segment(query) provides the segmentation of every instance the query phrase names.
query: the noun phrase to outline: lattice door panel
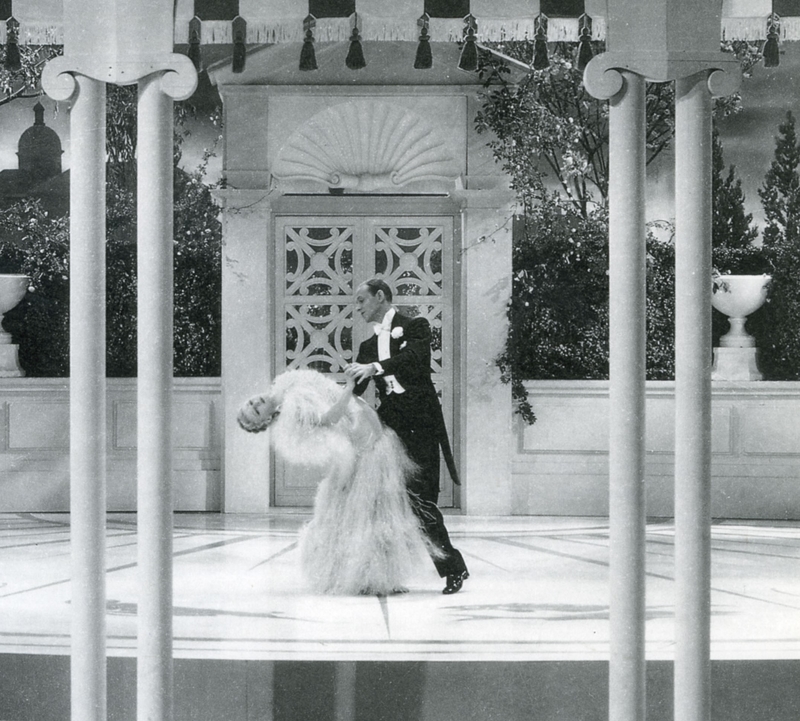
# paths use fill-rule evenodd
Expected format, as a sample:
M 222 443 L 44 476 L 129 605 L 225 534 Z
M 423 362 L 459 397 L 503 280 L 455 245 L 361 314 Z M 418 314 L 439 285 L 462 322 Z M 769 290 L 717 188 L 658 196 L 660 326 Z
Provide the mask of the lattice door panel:
M 374 274 L 383 277 L 395 291 L 395 304 L 411 316 L 422 315 L 428 319 L 432 333 L 432 366 L 434 383 L 438 386 L 442 384 L 443 376 L 448 376 L 452 382 L 453 281 L 452 274 L 452 218 L 405 217 L 369 218 L 370 235 L 374 243 Z M 446 346 L 449 352 L 446 356 L 443 350 Z
M 333 219 L 309 226 L 309 219 L 287 219 L 283 225 L 278 250 L 278 277 L 281 289 L 280 307 L 282 315 L 278 322 L 279 334 L 278 342 L 280 366 L 288 368 L 312 368 L 323 372 L 338 373 L 352 360 L 353 341 L 352 337 L 353 257 L 353 225 L 332 223 Z
M 374 222 L 372 228 L 375 244 L 375 271 L 389 282 L 398 297 L 417 296 L 442 297 L 443 291 L 443 234 L 446 229 L 441 226 L 419 226 L 425 219 L 404 219 L 402 226 L 393 225 L 398 219 L 387 219 L 383 222 Z
M 451 217 L 407 216 L 365 217 L 277 216 L 276 221 L 275 267 L 276 273 L 276 368 L 312 368 L 341 379 L 345 365 L 353 361 L 355 348 L 374 331 L 359 318 L 354 319 L 354 292 L 357 284 L 378 274 L 395 289 L 394 303 L 410 316 L 422 315 L 430 321 L 432 332 L 432 367 L 434 384 L 439 392 L 452 438 L 453 396 L 453 223 Z M 284 466 L 276 461 L 274 504 L 281 506 L 312 506 L 319 475 L 304 468 Z M 444 472 L 439 505 L 453 506 L 453 485 Z

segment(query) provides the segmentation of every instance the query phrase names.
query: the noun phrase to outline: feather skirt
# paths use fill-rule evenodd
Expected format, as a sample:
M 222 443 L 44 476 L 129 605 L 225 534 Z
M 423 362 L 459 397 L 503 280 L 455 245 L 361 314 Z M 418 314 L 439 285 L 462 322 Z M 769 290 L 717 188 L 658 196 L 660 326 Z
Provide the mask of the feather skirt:
M 365 594 L 384 595 L 403 590 L 414 570 L 430 554 L 436 555 L 411 507 L 405 481 L 416 470 L 396 434 L 381 424 L 374 411 L 359 399 L 352 399 L 343 418 L 331 426 L 319 426 L 314 423 L 331 404 L 339 387 L 316 372 L 307 378 L 308 371 L 294 371 L 288 374 L 297 380 L 289 384 L 283 379 L 281 414 L 271 430 L 273 447 L 287 461 L 319 468 L 321 478 L 315 498 L 313 519 L 301 530 L 300 542 L 301 565 L 305 579 L 315 592 L 327 594 Z M 320 394 L 311 392 L 313 388 L 320 389 Z
M 302 531 L 300 543 L 302 568 L 307 581 L 316 592 L 331 594 L 369 594 L 384 595 L 401 590 L 425 554 L 425 543 L 418 521 L 411 508 L 405 487 L 404 471 L 408 469 L 409 461 L 397 437 L 390 431 L 384 431 L 373 447 L 359 454 L 353 474 L 330 473 L 321 481 L 316 495 L 313 518 Z

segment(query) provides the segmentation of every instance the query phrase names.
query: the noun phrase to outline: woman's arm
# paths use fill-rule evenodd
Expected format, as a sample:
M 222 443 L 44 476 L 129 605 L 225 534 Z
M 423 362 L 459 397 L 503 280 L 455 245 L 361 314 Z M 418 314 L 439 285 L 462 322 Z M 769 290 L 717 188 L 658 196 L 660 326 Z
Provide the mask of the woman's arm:
M 346 384 L 340 396 L 332 407 L 324 414 L 320 420 L 320 425 L 325 426 L 333 425 L 343 416 L 350 401 L 353 397 L 353 391 L 355 382 L 354 378 L 345 376 Z

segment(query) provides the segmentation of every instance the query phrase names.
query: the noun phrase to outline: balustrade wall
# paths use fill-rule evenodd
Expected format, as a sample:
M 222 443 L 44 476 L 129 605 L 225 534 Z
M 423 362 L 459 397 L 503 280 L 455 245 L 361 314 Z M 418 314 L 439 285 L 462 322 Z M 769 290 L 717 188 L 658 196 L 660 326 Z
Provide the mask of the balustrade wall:
M 69 379 L 0 379 L 0 511 L 69 512 Z M 220 387 L 218 378 L 179 378 L 175 380 L 173 431 L 174 436 L 173 465 L 175 508 L 179 511 L 218 511 L 222 509 Z M 136 438 L 137 434 L 136 379 L 108 379 L 106 450 L 107 454 L 108 508 L 113 511 L 133 511 L 136 507 Z
M 800 519 L 800 428 L 796 422 L 800 409 L 800 384 L 789 382 L 713 383 L 712 388 L 712 459 L 711 510 L 713 518 Z M 534 381 L 527 384 L 538 420 L 534 425 L 516 424 L 517 443 L 513 465 L 514 510 L 518 514 L 607 516 L 608 512 L 608 412 L 609 400 L 607 381 Z M 646 478 L 647 516 L 673 517 L 675 384 L 671 382 L 654 381 L 646 383 Z
M 800 519 L 800 428 L 794 420 L 800 415 L 800 383 L 756 382 L 712 384 L 712 514 L 714 518 Z M 608 384 L 604 381 L 532 381 L 527 384 L 539 420 L 531 427 L 520 421 L 515 424 L 516 445 L 513 454 L 512 513 L 522 515 L 570 515 L 603 516 L 608 514 Z M 65 379 L 0 379 L 0 507 L 5 511 L 68 511 L 68 384 Z M 221 388 L 218 378 L 185 378 L 175 380 L 174 456 L 175 500 L 177 511 L 222 511 Z M 108 502 L 110 510 L 133 511 L 136 503 L 136 400 L 134 379 L 110 379 L 108 406 Z M 674 383 L 647 382 L 647 515 L 671 518 L 673 510 Z M 483 515 L 482 507 L 469 507 L 470 515 Z

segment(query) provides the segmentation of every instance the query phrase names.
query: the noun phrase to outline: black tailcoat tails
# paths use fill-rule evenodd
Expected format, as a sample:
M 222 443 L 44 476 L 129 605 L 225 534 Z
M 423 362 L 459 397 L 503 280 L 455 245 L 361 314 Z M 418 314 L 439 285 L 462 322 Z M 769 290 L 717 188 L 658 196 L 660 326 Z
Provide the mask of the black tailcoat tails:
M 454 482 L 459 483 L 448 439 L 441 407 L 431 377 L 431 333 L 429 321 L 423 317 L 411 318 L 397 312 L 392 319 L 392 336 L 390 340 L 390 358 L 378 361 L 378 336 L 374 335 L 360 345 L 355 362 L 365 364 L 380 362 L 384 372 L 382 376 L 373 376 L 380 401 L 378 414 L 384 423 L 395 431 L 405 446 L 411 458 L 419 467 L 419 472 L 408 484 L 409 495 L 414 509 L 431 541 L 444 553 L 444 558 L 432 558 L 440 577 L 455 575 L 466 571 L 466 566 L 459 551 L 452 546 L 441 513 L 436 504 L 439 492 L 440 460 L 439 453 L 441 449 Z M 385 376 L 393 376 L 405 391 L 401 393 L 388 391 Z M 354 392 L 359 395 L 366 389 L 369 379 L 357 384 Z

